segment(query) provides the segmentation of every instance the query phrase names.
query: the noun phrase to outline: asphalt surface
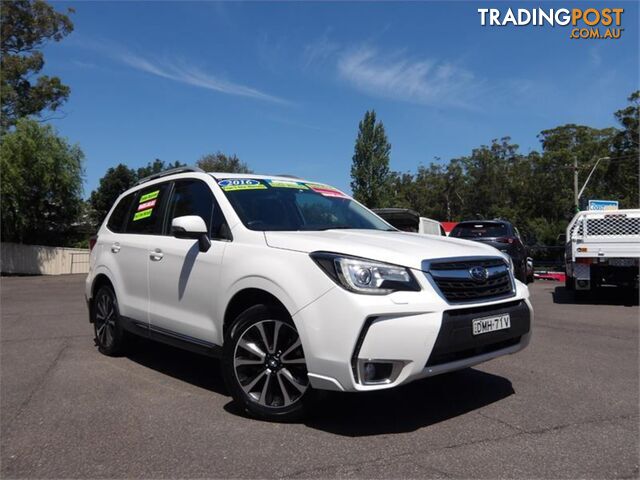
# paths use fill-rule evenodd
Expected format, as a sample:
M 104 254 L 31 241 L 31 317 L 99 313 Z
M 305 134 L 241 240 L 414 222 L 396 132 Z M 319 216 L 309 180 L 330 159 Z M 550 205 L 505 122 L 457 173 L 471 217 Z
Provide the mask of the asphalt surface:
M 639 474 L 639 350 L 637 301 L 613 291 L 575 303 L 557 282 L 536 282 L 531 288 L 536 315 L 532 343 L 525 351 L 471 369 L 421 381 L 399 389 L 369 394 L 329 394 L 314 418 L 303 424 L 273 424 L 245 418 L 238 413 L 225 391 L 216 361 L 142 340 L 128 357 L 108 358 L 97 353 L 83 298 L 83 276 L 55 277 L 5 277 L 1 279 L 1 368 L 0 372 L 1 478 L 232 477 L 272 477 L 447 478 L 548 477 L 637 478 Z

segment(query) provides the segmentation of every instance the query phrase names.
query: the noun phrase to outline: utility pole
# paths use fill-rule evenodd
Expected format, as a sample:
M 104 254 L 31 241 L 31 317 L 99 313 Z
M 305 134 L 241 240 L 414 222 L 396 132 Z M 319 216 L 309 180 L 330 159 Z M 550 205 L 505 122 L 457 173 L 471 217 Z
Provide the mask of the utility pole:
M 573 159 L 574 161 L 574 201 L 575 210 L 576 214 L 580 209 L 579 208 L 579 198 L 578 175 L 578 164 L 577 155 L 574 155 Z

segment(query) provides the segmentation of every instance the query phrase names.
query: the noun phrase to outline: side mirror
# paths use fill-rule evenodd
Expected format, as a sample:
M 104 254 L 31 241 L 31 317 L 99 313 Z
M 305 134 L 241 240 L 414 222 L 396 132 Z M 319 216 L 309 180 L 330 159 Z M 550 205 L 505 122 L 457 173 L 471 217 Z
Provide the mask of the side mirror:
M 208 235 L 208 230 L 204 221 L 200 216 L 194 215 L 189 215 L 173 218 L 171 225 L 171 233 L 174 237 L 184 239 L 198 239 L 199 249 L 202 253 L 208 251 L 211 246 L 211 242 Z
M 559 234 L 557 238 L 557 240 L 558 244 L 563 245 L 565 245 L 567 242 L 567 238 L 566 234 Z

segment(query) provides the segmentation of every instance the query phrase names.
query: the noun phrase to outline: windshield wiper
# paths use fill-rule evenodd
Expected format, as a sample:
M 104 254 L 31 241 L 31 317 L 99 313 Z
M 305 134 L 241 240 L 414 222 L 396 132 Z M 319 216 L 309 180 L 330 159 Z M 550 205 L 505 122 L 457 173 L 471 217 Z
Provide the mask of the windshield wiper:
M 334 226 L 328 226 L 323 228 L 319 228 L 316 230 L 323 231 L 335 229 L 352 229 L 355 227 L 348 225 L 336 225 Z

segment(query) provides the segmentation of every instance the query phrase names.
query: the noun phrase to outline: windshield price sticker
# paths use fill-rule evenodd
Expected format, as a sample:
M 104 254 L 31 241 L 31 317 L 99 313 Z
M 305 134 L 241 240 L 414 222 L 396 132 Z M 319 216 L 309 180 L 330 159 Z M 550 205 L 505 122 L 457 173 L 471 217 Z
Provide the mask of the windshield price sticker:
M 217 183 L 223 191 L 255 190 L 260 190 L 267 189 L 267 186 L 257 180 L 253 179 L 224 179 L 226 180 L 221 180 Z
M 345 198 L 349 198 L 347 195 L 335 188 L 324 184 L 310 183 L 306 183 L 307 187 L 308 187 L 315 192 L 319 193 L 324 196 L 330 197 Z
M 282 180 L 267 180 L 268 186 L 276 188 L 285 188 L 304 189 L 308 189 L 308 187 L 302 183 L 294 181 Z

